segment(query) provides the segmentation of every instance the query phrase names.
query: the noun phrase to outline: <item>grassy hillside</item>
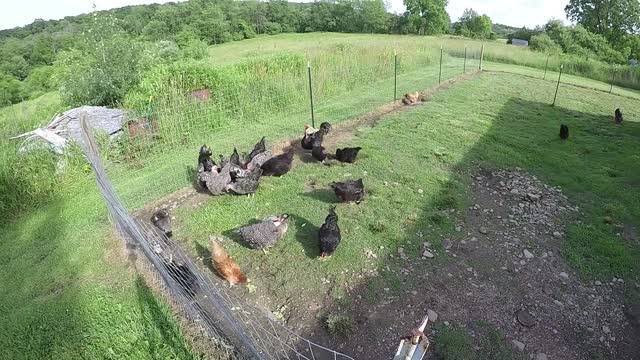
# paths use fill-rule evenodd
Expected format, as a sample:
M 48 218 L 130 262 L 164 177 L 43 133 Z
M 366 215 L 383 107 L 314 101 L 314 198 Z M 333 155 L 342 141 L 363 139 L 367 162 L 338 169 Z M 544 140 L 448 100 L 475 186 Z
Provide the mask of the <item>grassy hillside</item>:
M 336 280 L 331 296 L 344 298 L 345 271 L 363 267 L 362 248 L 385 248 L 371 269 L 382 269 L 384 256 L 396 252 L 400 242 L 412 236 L 403 225 L 408 217 L 433 228 L 434 241 L 452 231 L 452 222 L 437 215 L 442 205 L 463 209 L 468 203 L 468 183 L 460 174 L 472 163 L 493 167 L 519 166 L 562 188 L 584 211 L 583 224 L 570 227 L 564 257 L 585 276 L 603 280 L 612 276 L 635 279 L 640 261 L 636 245 L 623 243 L 605 216 L 619 223 L 638 225 L 640 198 L 626 190 L 638 185 L 638 101 L 636 92 L 616 88 L 610 95 L 606 84 L 569 76 L 566 81 L 603 90 L 598 91 L 562 85 L 557 108 L 548 107 L 555 90 L 554 73 L 549 72 L 543 82 L 541 70 L 487 61 L 485 68 L 512 74 L 488 73 L 435 95 L 428 105 L 385 117 L 378 127 L 356 131 L 357 136 L 339 145 L 363 145 L 363 157 L 356 165 L 327 167 L 304 163 L 281 179 L 265 179 L 255 199 L 228 196 L 206 200 L 201 207 L 178 210 L 176 238 L 196 254 L 197 244 L 205 245 L 208 234 L 225 232 L 253 218 L 276 212 L 287 212 L 295 216 L 289 235 L 268 255 L 256 254 L 232 241 L 227 247 L 255 281 L 259 295 L 271 302 L 301 293 L 308 297 L 329 291 L 322 278 Z M 185 76 L 177 79 L 159 71 L 137 90 L 139 100 L 155 94 L 154 118 L 160 125 L 161 141 L 128 142 L 121 148 L 107 150 L 109 170 L 120 193 L 130 208 L 138 208 L 191 184 L 196 148 L 206 141 L 217 153 L 230 153 L 234 145 L 245 150 L 264 134 L 270 143 L 296 135 L 309 120 L 304 54 L 313 60 L 316 120 L 340 124 L 390 102 L 393 97 L 392 49 L 397 48 L 401 64 L 397 94 L 428 88 L 438 83 L 440 45 L 446 49 L 443 80 L 462 74 L 463 62 L 458 56 L 466 43 L 471 48 L 468 69 L 478 68 L 479 43 L 466 40 L 378 35 L 310 34 L 267 37 L 211 47 L 207 60 L 166 69 L 184 71 Z M 197 358 L 163 302 L 155 298 L 143 281 L 127 267 L 88 169 L 79 162 L 66 177 L 55 178 L 55 166 L 42 173 L 36 165 L 29 185 L 40 191 L 41 177 L 52 178 L 50 199 L 36 210 L 0 223 L 0 252 L 7 257 L 0 265 L 0 306 L 7 315 L 0 320 L 0 353 L 3 358 Z M 313 232 L 324 217 L 332 195 L 322 191 L 309 195 L 309 178 L 320 186 L 335 179 L 363 176 L 372 195 L 363 205 L 340 208 L 346 238 L 339 252 L 327 263 L 313 260 Z M 14 134 L 47 121 L 60 107 L 56 94 L 48 94 L 38 99 L 0 110 L 0 155 L 14 162 L 16 143 L 6 140 L 6 133 Z M 544 56 L 493 42 L 485 48 L 487 59 L 544 66 Z M 7 161 L 0 169 L 3 196 L 14 196 L 15 176 L 26 169 Z M 234 86 L 212 88 L 213 100 L 195 103 L 183 96 L 190 86 L 222 83 Z M 568 123 L 572 130 L 572 142 L 562 143 L 556 140 L 558 123 Z M 372 294 L 399 284 L 392 275 L 372 283 Z M 628 123 L 618 128 L 610 124 L 612 110 L 622 106 Z M 294 70 L 288 71 L 272 56 L 286 53 L 294 60 Z M 399 188 L 386 186 L 385 182 L 402 184 Z

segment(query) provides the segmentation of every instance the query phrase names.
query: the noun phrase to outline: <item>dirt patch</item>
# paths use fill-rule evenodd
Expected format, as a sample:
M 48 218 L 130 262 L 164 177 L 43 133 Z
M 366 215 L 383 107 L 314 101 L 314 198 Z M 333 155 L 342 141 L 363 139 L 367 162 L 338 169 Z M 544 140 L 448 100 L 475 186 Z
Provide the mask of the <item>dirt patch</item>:
M 514 340 L 525 345 L 522 350 L 513 350 L 527 357 L 542 353 L 553 359 L 591 359 L 595 354 L 604 358 L 636 359 L 640 350 L 637 341 L 639 334 L 625 315 L 623 288 L 627 285 L 619 278 L 606 282 L 583 282 L 561 256 L 566 224 L 578 220 L 581 211 L 570 204 L 560 189 L 546 185 L 519 169 L 513 170 L 479 170 L 473 174 L 473 206 L 465 211 L 459 211 L 455 236 L 442 240 L 444 250 L 426 242 L 422 246 L 427 252 L 419 259 L 410 259 L 399 250 L 398 256 L 388 261 L 400 261 L 400 277 L 405 283 L 400 293 L 378 288 L 383 295 L 373 303 L 366 300 L 367 294 L 363 289 L 347 295 L 355 301 L 350 306 L 335 306 L 339 311 L 350 313 L 358 325 L 357 332 L 338 348 L 361 359 L 390 358 L 400 336 L 405 335 L 430 308 L 438 314 L 437 323 L 462 325 L 472 338 L 477 350 L 486 334 L 485 324 L 504 333 L 509 344 Z M 439 344 L 435 343 L 428 359 L 436 359 Z M 377 273 L 369 274 L 368 284 L 381 275 Z M 371 340 L 365 347 L 360 340 L 365 338 Z

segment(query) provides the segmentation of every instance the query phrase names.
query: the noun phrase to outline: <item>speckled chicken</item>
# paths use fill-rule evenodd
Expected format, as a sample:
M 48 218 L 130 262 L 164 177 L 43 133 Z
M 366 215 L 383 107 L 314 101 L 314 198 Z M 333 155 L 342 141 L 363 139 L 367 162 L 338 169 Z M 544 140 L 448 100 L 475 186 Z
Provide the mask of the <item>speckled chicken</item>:
M 256 143 L 253 149 L 245 159 L 245 163 L 248 164 L 258 155 L 266 152 L 266 150 L 265 137 L 262 137 L 260 141 Z
M 167 209 L 160 209 L 152 214 L 151 219 L 151 223 L 161 231 L 168 237 L 172 236 L 171 222 L 170 215 Z
M 327 122 L 323 122 L 318 130 L 308 125 L 305 125 L 305 131 L 301 144 L 302 148 L 308 150 L 312 150 L 314 146 L 321 145 L 325 135 L 329 134 L 332 128 L 331 124 Z
M 360 147 L 354 147 L 350 148 L 346 147 L 348 148 L 340 148 L 336 150 L 336 154 L 335 158 L 339 161 L 342 162 L 351 163 L 355 162 L 357 156 L 359 152 L 362 148 Z
M 263 175 L 266 176 L 281 176 L 287 173 L 291 168 L 292 163 L 294 155 L 292 150 L 287 151 L 289 152 L 275 156 L 268 160 L 262 165 Z
M 240 195 L 248 194 L 252 194 L 256 192 L 259 185 L 259 181 L 263 171 L 260 167 L 254 167 L 245 177 L 239 178 L 234 182 L 227 185 L 226 189 Z
M 324 224 L 320 228 L 318 234 L 320 246 L 320 257 L 323 258 L 330 256 L 335 252 L 341 240 L 341 233 L 338 224 L 338 217 L 335 211 L 336 207 L 335 206 L 329 209 L 329 213 L 325 219 Z
M 245 169 L 247 170 L 251 170 L 256 167 L 262 167 L 263 164 L 274 156 L 272 154 L 270 151 L 266 151 L 256 154 L 247 164 L 246 162 Z
M 288 229 L 288 220 L 289 218 L 287 214 L 281 215 L 271 215 L 261 222 L 259 223 L 245 226 L 238 229 L 236 231 L 252 248 L 257 249 L 265 250 L 275 245 L 277 241 L 284 237 Z
M 218 172 L 217 166 L 214 166 L 211 171 L 200 171 L 198 174 L 198 178 L 199 182 L 203 183 L 205 188 L 213 195 L 219 195 L 226 191 L 227 187 L 231 182 L 231 176 L 230 172 L 232 165 L 228 163 Z
M 364 187 L 362 178 L 357 180 L 350 180 L 342 182 L 334 182 L 329 185 L 334 190 L 335 194 L 339 197 L 342 202 L 354 202 L 358 203 L 363 200 L 366 194 Z

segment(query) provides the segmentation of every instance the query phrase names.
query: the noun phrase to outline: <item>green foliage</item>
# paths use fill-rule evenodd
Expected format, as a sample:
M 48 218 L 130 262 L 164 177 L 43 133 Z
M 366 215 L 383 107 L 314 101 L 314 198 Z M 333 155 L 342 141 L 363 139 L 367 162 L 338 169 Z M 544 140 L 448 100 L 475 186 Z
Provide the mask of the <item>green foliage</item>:
M 112 105 L 121 101 L 128 90 L 137 83 L 144 65 L 149 65 L 140 61 L 143 48 L 139 43 L 131 41 L 117 23 L 116 19 L 110 16 L 99 16 L 95 14 L 89 26 L 86 30 L 81 46 L 76 50 L 66 51 L 61 54 L 56 62 L 56 75 L 60 82 L 60 93 L 64 103 L 71 106 L 86 105 Z
M 4 73 L 0 72 L 0 107 L 19 102 L 23 100 L 24 93 L 23 84 L 18 80 L 14 77 Z
M 490 18 L 486 15 L 480 15 L 472 9 L 466 9 L 457 23 L 453 25 L 454 31 L 456 34 L 468 37 L 485 39 L 489 39 L 492 35 L 495 36 L 492 31 L 492 23 Z
M 24 82 L 23 82 L 26 87 L 26 91 L 29 95 L 30 98 L 34 98 L 57 88 L 57 83 L 54 75 L 55 71 L 54 66 L 41 66 L 31 71 L 31 72 Z
M 635 34 L 640 27 L 640 3 L 636 0 L 619 0 L 615 1 L 601 0 L 571 0 L 565 8 L 565 11 L 569 19 L 580 24 L 590 32 L 604 36 L 610 43 L 619 46 L 624 44 L 626 38 Z
M 334 337 L 339 338 L 346 338 L 350 336 L 353 332 L 354 324 L 352 319 L 349 315 L 345 314 L 330 314 L 325 320 L 325 324 L 329 333 Z
M 448 14 L 446 11 L 447 0 L 403 0 L 404 4 L 411 15 L 415 16 L 414 21 L 419 34 L 433 35 L 446 33 L 449 29 L 450 19 Z
M 436 350 L 435 350 L 441 359 L 446 360 L 464 360 L 473 359 L 474 355 L 473 346 L 470 335 L 461 327 L 440 325 L 436 327 L 437 331 L 435 336 Z
M 534 50 L 550 54 L 558 54 L 562 52 L 562 48 L 545 33 L 532 36 L 529 43 L 530 48 Z

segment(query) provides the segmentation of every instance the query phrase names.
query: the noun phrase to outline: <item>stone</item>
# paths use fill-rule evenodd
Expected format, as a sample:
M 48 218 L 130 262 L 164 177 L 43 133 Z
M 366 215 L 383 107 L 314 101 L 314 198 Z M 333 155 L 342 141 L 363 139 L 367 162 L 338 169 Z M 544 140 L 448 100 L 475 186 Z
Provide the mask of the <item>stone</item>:
M 513 188 L 510 192 L 510 193 L 515 195 L 519 194 L 519 190 L 515 188 Z
M 556 231 L 554 233 L 553 231 L 553 236 L 557 238 L 563 237 L 562 236 L 562 234 L 560 232 Z
M 435 255 L 431 252 L 427 250 L 425 250 L 422 255 L 423 257 L 428 258 L 433 258 L 434 256 Z
M 443 247 L 447 250 L 449 250 L 452 246 L 452 242 L 448 239 L 444 239 L 442 242 Z
M 565 279 L 568 279 L 569 277 L 567 273 L 563 272 L 562 272 L 558 275 L 561 277 Z
M 559 306 L 563 306 L 563 303 L 556 299 L 557 300 L 552 301 L 555 302 L 553 303 Z
M 601 282 L 597 280 L 594 282 L 595 286 L 602 286 L 602 282 Z
M 537 194 L 529 193 L 527 193 L 527 197 L 532 201 L 536 201 L 540 199 L 541 196 Z
M 488 234 L 488 230 L 484 227 L 480 227 L 479 232 L 482 234 L 486 234 L 484 235 Z
M 526 327 L 532 327 L 536 324 L 536 320 L 535 319 L 527 310 L 523 309 L 517 313 L 516 317 L 517 319 L 520 324 Z
M 521 342 L 516 340 L 513 340 L 511 341 L 514 348 L 521 352 L 523 352 L 525 348 L 525 344 Z
M 534 258 L 534 256 L 531 252 L 526 249 L 523 252 L 523 254 L 526 259 L 530 259 Z
M 430 322 L 434 322 L 437 321 L 438 315 L 436 312 L 428 308 L 427 313 Z
M 607 326 L 603 326 L 602 329 L 605 334 L 609 334 L 610 332 L 610 328 Z
M 535 360 L 548 360 L 548 356 L 546 354 L 542 353 L 538 353 L 535 358 Z

